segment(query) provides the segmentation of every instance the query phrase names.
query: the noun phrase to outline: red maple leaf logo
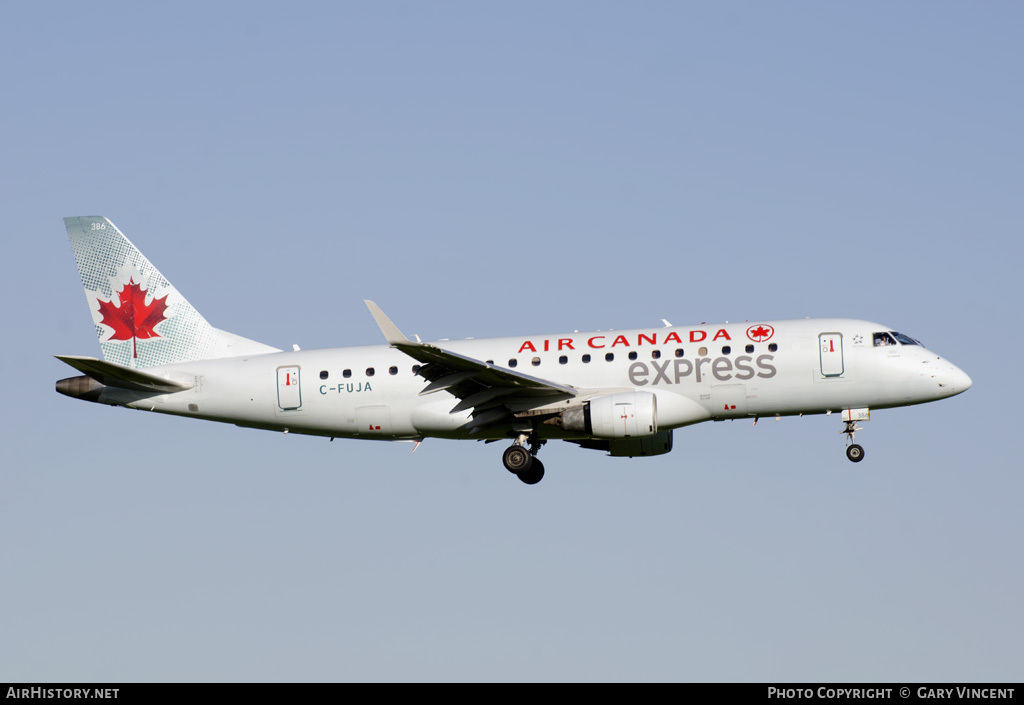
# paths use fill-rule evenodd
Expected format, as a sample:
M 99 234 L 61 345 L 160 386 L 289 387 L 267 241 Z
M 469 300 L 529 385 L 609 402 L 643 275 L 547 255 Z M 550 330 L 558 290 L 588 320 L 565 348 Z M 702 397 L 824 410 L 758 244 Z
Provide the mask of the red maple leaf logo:
M 140 284 L 135 284 L 133 278 L 117 293 L 121 306 L 114 306 L 112 297 L 110 301 L 98 300 L 99 310 L 103 317 L 100 323 L 110 327 L 114 331 L 108 340 L 133 340 L 133 357 L 137 358 L 137 339 L 147 339 L 161 336 L 155 332 L 155 326 L 166 319 L 165 312 L 167 308 L 166 301 L 168 294 L 161 298 L 154 298 L 147 306 L 145 293 Z
M 747 329 L 747 334 L 749 338 L 755 342 L 762 342 L 771 338 L 774 333 L 774 328 L 769 325 L 762 325 L 752 326 Z

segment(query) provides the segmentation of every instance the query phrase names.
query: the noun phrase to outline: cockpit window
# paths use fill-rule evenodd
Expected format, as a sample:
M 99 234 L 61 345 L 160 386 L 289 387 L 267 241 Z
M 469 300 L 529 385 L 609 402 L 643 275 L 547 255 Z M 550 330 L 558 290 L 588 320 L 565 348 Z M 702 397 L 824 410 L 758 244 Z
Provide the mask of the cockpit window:
M 891 335 L 895 337 L 900 343 L 907 345 L 921 345 L 921 343 L 915 339 L 895 331 L 890 331 Z
M 881 346 L 894 346 L 898 344 L 888 332 L 877 332 L 873 334 L 874 346 L 878 347 Z

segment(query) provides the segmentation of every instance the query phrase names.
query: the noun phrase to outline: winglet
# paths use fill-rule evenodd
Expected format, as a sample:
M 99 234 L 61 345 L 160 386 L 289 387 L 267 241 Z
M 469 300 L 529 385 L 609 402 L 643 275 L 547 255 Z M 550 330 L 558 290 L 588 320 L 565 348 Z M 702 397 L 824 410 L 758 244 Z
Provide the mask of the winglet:
M 404 336 L 394 323 L 388 318 L 376 303 L 370 300 L 364 300 L 364 301 L 382 332 L 388 343 L 393 345 L 413 342 Z

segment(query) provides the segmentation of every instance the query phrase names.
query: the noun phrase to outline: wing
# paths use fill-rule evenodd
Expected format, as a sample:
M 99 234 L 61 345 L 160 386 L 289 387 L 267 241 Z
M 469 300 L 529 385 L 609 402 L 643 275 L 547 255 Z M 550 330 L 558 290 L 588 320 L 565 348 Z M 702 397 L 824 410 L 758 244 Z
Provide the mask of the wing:
M 578 389 L 518 372 L 443 349 L 431 344 L 412 341 L 406 338 L 374 302 L 367 300 L 365 302 L 389 344 L 423 364 L 416 373 L 430 383 L 420 392 L 421 396 L 445 390 L 460 400 L 452 409 L 451 414 L 470 409 L 473 417 L 465 428 L 472 433 L 480 433 L 487 429 L 502 426 L 514 431 L 525 422 L 519 420 L 534 415 L 548 405 L 579 396 Z

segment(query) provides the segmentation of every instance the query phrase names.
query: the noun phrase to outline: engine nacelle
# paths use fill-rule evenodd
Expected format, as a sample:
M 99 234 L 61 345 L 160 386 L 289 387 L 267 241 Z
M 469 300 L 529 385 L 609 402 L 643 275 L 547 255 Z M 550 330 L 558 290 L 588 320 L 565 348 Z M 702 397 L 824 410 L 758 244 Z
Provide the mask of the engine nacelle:
M 565 430 L 583 432 L 595 438 L 606 439 L 641 438 L 657 435 L 657 403 L 655 394 L 647 392 L 626 392 L 598 397 L 579 406 L 564 410 L 557 421 Z
M 613 440 L 607 441 L 609 455 L 619 457 L 643 457 L 664 454 L 670 452 L 673 446 L 673 434 L 671 430 L 666 430 L 649 437 Z
M 673 446 L 673 430 L 666 430 L 649 437 L 605 440 L 589 439 L 570 441 L 584 448 L 607 451 L 609 455 L 619 457 L 640 457 L 664 454 L 670 452 Z

